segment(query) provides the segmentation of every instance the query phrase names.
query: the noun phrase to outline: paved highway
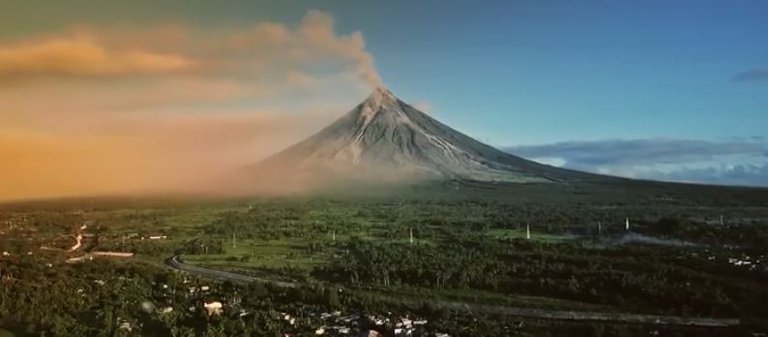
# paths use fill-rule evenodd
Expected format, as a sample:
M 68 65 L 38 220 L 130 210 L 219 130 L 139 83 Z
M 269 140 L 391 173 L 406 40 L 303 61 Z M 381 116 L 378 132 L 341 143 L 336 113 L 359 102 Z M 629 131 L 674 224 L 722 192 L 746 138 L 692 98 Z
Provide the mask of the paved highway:
M 237 283 L 246 283 L 255 282 L 270 283 L 282 287 L 292 288 L 296 286 L 295 283 L 280 281 L 276 281 L 234 273 L 200 267 L 184 263 L 178 260 L 178 256 L 174 256 L 166 260 L 166 263 L 173 268 L 179 270 L 207 278 L 219 280 L 228 280 Z

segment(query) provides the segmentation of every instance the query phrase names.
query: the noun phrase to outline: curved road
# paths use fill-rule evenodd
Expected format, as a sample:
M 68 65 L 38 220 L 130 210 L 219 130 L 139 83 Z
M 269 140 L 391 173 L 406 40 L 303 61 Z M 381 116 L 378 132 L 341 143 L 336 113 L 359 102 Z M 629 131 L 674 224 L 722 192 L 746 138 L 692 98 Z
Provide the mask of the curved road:
M 668 325 L 683 325 L 705 327 L 725 327 L 736 326 L 740 324 L 740 320 L 731 318 L 712 318 L 652 315 L 623 313 L 573 311 L 555 310 L 476 304 L 449 301 L 431 300 L 431 304 L 456 310 L 503 314 L 520 317 L 557 320 L 594 321 L 600 321 L 645 324 Z M 223 271 L 205 268 L 187 264 L 178 260 L 178 256 L 174 256 L 166 260 L 166 264 L 175 269 L 191 273 L 200 276 L 217 280 L 227 280 L 238 283 L 245 283 L 256 282 L 271 283 L 278 286 L 292 288 L 298 285 L 291 282 L 276 281 Z M 404 299 L 417 306 L 425 301 L 416 299 Z
M 284 287 L 291 288 L 296 287 L 295 283 L 271 280 L 239 274 L 218 270 L 204 268 L 184 263 L 178 260 L 178 254 L 166 260 L 166 264 L 175 269 L 198 275 L 203 277 L 222 281 L 227 280 L 237 283 L 247 283 L 254 282 L 271 283 L 280 287 Z

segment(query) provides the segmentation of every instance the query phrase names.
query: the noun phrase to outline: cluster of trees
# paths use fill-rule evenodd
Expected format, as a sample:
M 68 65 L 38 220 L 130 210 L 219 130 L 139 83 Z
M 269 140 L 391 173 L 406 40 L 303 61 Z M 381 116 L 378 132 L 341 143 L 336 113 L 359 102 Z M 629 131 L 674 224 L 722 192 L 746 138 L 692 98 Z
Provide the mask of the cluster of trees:
M 183 244 L 174 251 L 174 254 L 187 254 L 191 255 L 210 254 L 221 254 L 224 252 L 223 243 L 221 239 L 215 239 L 207 237 L 203 237 L 201 238 L 196 238 L 188 241 Z
M 329 311 L 348 302 L 335 288 L 316 287 L 286 289 L 255 283 L 244 286 L 237 286 L 229 282 L 215 283 L 144 264 L 107 261 L 98 261 L 77 265 L 56 265 L 49 267 L 35 256 L 11 261 L 3 261 L 0 265 L 0 329 L 11 330 L 17 337 L 36 336 L 141 336 L 168 337 L 281 336 L 285 332 L 309 334 L 314 331 L 315 326 L 302 321 L 296 326 L 289 325 L 278 312 L 289 312 L 296 317 L 302 317 L 302 313 Z M 203 301 L 222 301 L 227 305 L 222 316 L 209 316 L 202 306 Z M 199 291 L 202 285 L 210 286 L 210 292 Z M 130 324 L 131 330 L 120 328 L 123 323 Z M 199 290 L 193 293 L 188 290 L 193 287 Z
M 78 265 L 57 265 L 49 268 L 33 257 L 11 262 L 5 260 L 0 267 L 1 278 L 0 287 L 0 329 L 11 330 L 17 337 L 38 336 L 104 336 L 203 337 L 252 336 L 313 335 L 315 328 L 321 324 L 316 318 L 318 313 L 339 309 L 345 314 L 372 314 L 397 318 L 407 315 L 427 318 L 431 322 L 413 336 L 430 336 L 435 330 L 461 336 L 622 336 L 647 335 L 655 329 L 667 334 L 698 336 L 712 336 L 733 331 L 670 327 L 627 326 L 591 323 L 574 323 L 550 324 L 546 322 L 526 321 L 511 316 L 472 314 L 427 304 L 416 306 L 349 290 L 342 292 L 335 288 L 319 285 L 310 285 L 294 288 L 282 288 L 256 283 L 241 286 L 226 282 L 217 284 L 143 264 L 102 261 Z M 224 301 L 227 305 L 222 316 L 208 316 L 200 304 L 212 300 Z M 282 318 L 281 312 L 286 312 L 297 318 L 297 325 L 291 325 Z M 210 285 L 211 291 L 190 293 L 189 288 Z M 383 332 L 392 334 L 392 326 L 377 328 Z M 126 322 L 132 327 L 129 331 L 120 327 Z M 169 306 L 173 311 L 163 313 Z M 370 322 L 361 323 L 371 326 Z
M 711 221 L 715 223 L 705 223 L 681 216 L 666 216 L 654 222 L 645 222 L 643 228 L 645 232 L 656 235 L 680 238 L 710 245 L 717 247 L 729 245 L 764 253 L 768 253 L 768 226 L 756 220 L 748 222 L 740 221 L 733 223 L 731 219 L 724 220 L 721 225 L 718 220 Z
M 624 232 L 624 218 L 630 218 L 634 230 L 661 234 L 683 240 L 722 244 L 743 244 L 745 241 L 757 247 L 768 241 L 768 230 L 764 224 L 768 214 L 763 207 L 706 207 L 668 202 L 652 204 L 607 204 L 581 202 L 563 203 L 510 202 L 492 199 L 404 200 L 389 198 L 371 201 L 307 199 L 262 201 L 250 206 L 247 211 L 235 210 L 223 212 L 201 228 L 205 235 L 222 238 L 235 234 L 240 238 L 264 240 L 287 239 L 320 239 L 332 232 L 346 236 L 354 235 L 394 239 L 404 237 L 410 228 L 417 230 L 420 237 L 432 238 L 444 236 L 448 233 L 469 234 L 495 229 L 521 229 L 530 224 L 537 232 L 597 235 L 597 224 L 601 223 L 602 235 L 618 234 Z M 728 226 L 717 226 L 721 214 L 725 217 Z M 687 228 L 683 230 L 672 230 L 676 224 L 684 224 Z
M 494 291 L 506 294 L 533 295 L 568 299 L 591 303 L 615 305 L 655 313 L 716 316 L 765 315 L 760 303 L 768 303 L 768 289 L 765 278 L 754 274 L 742 275 L 730 275 L 722 270 L 703 271 L 687 268 L 684 263 L 674 259 L 675 251 L 658 248 L 626 247 L 603 249 L 588 249 L 566 244 L 554 245 L 528 242 L 523 240 L 506 241 L 457 239 L 436 245 L 428 244 L 380 243 L 365 241 L 351 242 L 342 248 L 346 255 L 333 261 L 331 265 L 316 270 L 315 277 L 355 286 L 374 285 L 386 287 L 409 286 L 437 288 L 469 288 Z

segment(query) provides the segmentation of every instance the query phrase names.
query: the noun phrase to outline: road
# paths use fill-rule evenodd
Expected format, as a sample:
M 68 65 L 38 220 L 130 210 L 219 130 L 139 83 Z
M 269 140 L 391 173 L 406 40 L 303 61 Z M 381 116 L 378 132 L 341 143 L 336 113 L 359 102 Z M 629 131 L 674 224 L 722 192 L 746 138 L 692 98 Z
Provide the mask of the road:
M 479 304 L 436 300 L 429 300 L 434 306 L 449 308 L 455 310 L 509 315 L 519 317 L 555 320 L 616 322 L 642 324 L 667 325 L 681 325 L 705 327 L 725 327 L 736 326 L 740 324 L 740 320 L 732 318 L 712 318 L 652 315 L 625 313 L 574 311 L 554 310 Z M 298 286 L 291 282 L 276 281 L 218 270 L 204 268 L 183 263 L 178 260 L 178 256 L 174 256 L 166 260 L 166 264 L 175 269 L 180 270 L 203 277 L 219 280 L 227 280 L 237 283 L 245 283 L 254 282 L 271 283 L 278 286 L 292 288 Z M 407 301 L 416 306 L 426 301 L 419 299 L 392 299 L 400 302 Z
M 277 281 L 234 273 L 218 270 L 204 268 L 184 263 L 178 260 L 178 254 L 166 260 L 166 264 L 175 269 L 180 270 L 203 277 L 222 281 L 227 280 L 237 283 L 248 283 L 253 282 L 270 283 L 282 287 L 291 288 L 296 287 L 296 284 L 291 282 Z
M 682 325 L 702 327 L 724 327 L 739 326 L 740 319 L 724 318 L 687 317 L 677 316 L 636 314 L 637 313 L 605 312 L 572 311 L 541 309 L 492 305 L 474 304 L 436 300 L 432 303 L 438 306 L 459 310 L 488 313 L 530 318 L 555 320 L 588 321 L 618 322 L 636 324 L 667 325 Z

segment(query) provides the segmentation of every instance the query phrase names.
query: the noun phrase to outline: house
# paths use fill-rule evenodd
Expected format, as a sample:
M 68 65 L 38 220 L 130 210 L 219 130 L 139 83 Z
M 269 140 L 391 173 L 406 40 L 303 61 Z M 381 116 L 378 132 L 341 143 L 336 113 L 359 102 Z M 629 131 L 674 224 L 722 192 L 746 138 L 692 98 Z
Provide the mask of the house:
M 410 319 L 406 318 L 402 318 L 401 321 L 396 323 L 396 327 L 401 328 L 410 329 L 412 326 L 412 322 Z
M 206 303 L 204 301 L 204 307 L 208 312 L 208 316 L 218 315 L 222 314 L 223 310 L 223 306 L 221 302 L 216 301 L 212 301 L 214 302 Z
M 131 326 L 130 322 L 126 321 L 122 321 L 119 325 L 119 329 L 122 330 L 130 331 L 132 330 L 132 326 Z

